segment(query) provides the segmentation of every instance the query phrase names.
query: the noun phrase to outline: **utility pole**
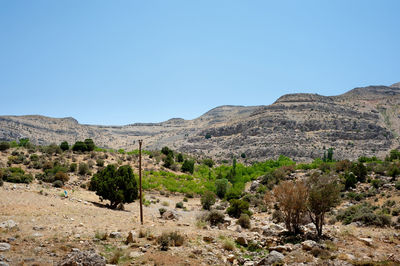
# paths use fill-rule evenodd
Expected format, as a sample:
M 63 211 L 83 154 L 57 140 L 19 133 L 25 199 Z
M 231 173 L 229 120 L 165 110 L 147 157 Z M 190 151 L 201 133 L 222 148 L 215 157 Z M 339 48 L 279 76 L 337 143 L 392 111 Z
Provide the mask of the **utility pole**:
M 142 168 L 141 156 L 142 142 L 144 141 L 140 140 L 139 141 L 139 180 L 140 198 L 140 221 L 142 226 L 143 224 L 143 216 L 142 199 L 142 171 L 141 166 Z

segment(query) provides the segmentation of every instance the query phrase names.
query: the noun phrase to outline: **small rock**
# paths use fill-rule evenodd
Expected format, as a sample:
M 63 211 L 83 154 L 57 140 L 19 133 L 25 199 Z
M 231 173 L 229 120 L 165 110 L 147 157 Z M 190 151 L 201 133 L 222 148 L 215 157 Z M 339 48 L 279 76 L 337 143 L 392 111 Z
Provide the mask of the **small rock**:
M 8 266 L 10 265 L 5 262 L 0 261 L 0 266 Z
M 2 252 L 10 250 L 11 247 L 10 244 L 6 243 L 0 243 L 0 252 Z
M 207 242 L 211 242 L 214 241 L 214 238 L 210 236 L 204 236 L 203 239 L 203 241 Z
M 35 226 L 34 225 L 33 230 L 37 231 L 41 231 L 45 229 L 44 227 L 40 226 Z
M 292 251 L 292 247 L 291 247 L 287 245 L 281 245 L 277 246 L 271 247 L 268 249 L 271 251 L 276 251 L 281 253 L 284 252 L 290 252 Z
M 75 234 L 74 237 L 78 239 L 80 238 L 80 234 Z
M 247 239 L 242 236 L 240 236 L 236 238 L 236 242 L 239 244 L 243 246 L 247 246 L 248 244 Z
M 284 255 L 282 253 L 275 251 L 271 251 L 267 257 L 263 259 L 259 262 L 258 261 L 257 266 L 266 265 L 273 265 L 273 264 L 281 262 L 284 258 Z
M 36 237 L 41 237 L 44 235 L 40 233 L 35 233 L 31 236 Z
M 315 241 L 311 240 L 307 240 L 301 243 L 302 247 L 302 249 L 308 251 L 313 249 L 313 248 L 318 246 L 318 245 Z
M 110 238 L 121 238 L 122 236 L 121 232 L 111 232 L 110 234 Z
M 129 257 L 131 258 L 135 258 L 143 255 L 143 253 L 138 251 L 132 251 L 134 252 L 130 252 Z
M 242 265 L 245 266 L 253 266 L 256 264 L 252 261 L 247 261 Z
M 178 218 L 178 214 L 175 212 L 171 210 L 167 210 L 169 211 L 164 212 L 162 216 L 162 219 L 169 220 L 179 219 Z
M 202 254 L 202 250 L 200 249 L 194 249 L 196 250 L 192 250 L 192 253 L 196 255 L 201 255 Z
M 11 229 L 18 226 L 18 225 L 15 221 L 11 220 L 7 220 L 9 221 L 4 221 L 0 223 L 0 228 L 9 229 Z
M 104 257 L 99 255 L 92 250 L 82 252 L 80 251 L 72 252 L 66 255 L 58 264 L 58 266 L 80 265 L 86 265 L 90 266 L 94 265 L 99 266 L 104 266 L 106 265 L 106 261 Z
M 235 260 L 235 255 L 233 254 L 229 254 L 227 258 L 227 261 L 231 263 L 233 263 Z
M 372 246 L 373 242 L 374 241 L 370 238 L 359 238 L 359 240 L 368 246 Z
M 134 238 L 136 238 L 136 232 L 132 230 L 128 233 L 128 236 L 126 240 L 127 245 L 129 243 L 133 243 L 135 242 Z

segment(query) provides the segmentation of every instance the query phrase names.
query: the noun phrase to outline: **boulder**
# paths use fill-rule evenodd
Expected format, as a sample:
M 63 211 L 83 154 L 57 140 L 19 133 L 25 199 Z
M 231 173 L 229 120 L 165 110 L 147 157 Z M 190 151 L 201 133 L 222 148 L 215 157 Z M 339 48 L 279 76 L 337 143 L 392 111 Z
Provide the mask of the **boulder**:
M 2 252 L 10 250 L 11 247 L 10 244 L 6 243 L 0 243 L 0 252 Z
M 11 220 L 6 220 L 8 221 L 4 221 L 0 223 L 0 228 L 7 229 L 11 229 L 17 227 L 18 225 L 15 221 Z
M 243 236 L 240 236 L 236 238 L 236 242 L 242 246 L 247 246 L 248 244 L 248 243 L 247 239 Z
M 132 243 L 136 242 L 135 241 L 134 238 L 136 238 L 136 232 L 132 230 L 128 233 L 128 238 L 127 236 L 126 242 L 127 244 Z
M 121 238 L 122 236 L 121 232 L 116 232 L 118 231 L 114 232 L 111 232 L 110 234 L 110 238 Z
M 207 242 L 211 242 L 214 241 L 214 238 L 210 236 L 204 236 L 203 239 L 203 241 Z
M 86 251 L 74 251 L 67 254 L 58 264 L 58 266 L 105 266 L 106 264 L 106 259 L 98 254 L 93 250 L 90 250 Z
M 359 240 L 368 246 L 372 246 L 373 244 L 373 240 L 370 238 L 359 238 Z
M 282 262 L 283 258 L 284 260 L 284 256 L 282 253 L 275 251 L 271 251 L 268 256 L 263 259 L 256 264 L 258 266 L 267 265 L 271 265 Z
M 162 219 L 169 220 L 171 220 L 178 219 L 178 215 L 175 211 L 169 210 L 165 212 L 164 212 L 162 216 Z
M 279 246 L 269 247 L 270 252 L 271 251 L 276 251 L 281 253 L 284 252 L 290 252 L 292 251 L 292 247 L 288 245 L 277 245 Z
M 315 247 L 318 247 L 318 245 L 315 241 L 311 240 L 308 240 L 304 241 L 301 243 L 302 247 L 302 249 L 307 251 L 311 250 Z

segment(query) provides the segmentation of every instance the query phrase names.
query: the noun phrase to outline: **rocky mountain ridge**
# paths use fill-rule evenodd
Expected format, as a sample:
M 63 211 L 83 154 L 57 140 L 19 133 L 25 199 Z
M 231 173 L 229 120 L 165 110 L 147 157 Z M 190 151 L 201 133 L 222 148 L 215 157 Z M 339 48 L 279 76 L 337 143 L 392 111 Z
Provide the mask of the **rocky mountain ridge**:
M 250 161 L 258 161 L 276 157 L 282 154 L 300 161 L 309 161 L 317 157 L 321 157 L 325 148 L 334 147 L 336 159 L 353 159 L 363 155 L 368 156 L 382 156 L 390 150 L 399 146 L 400 122 L 400 82 L 389 86 L 372 86 L 357 88 L 338 96 L 326 96 L 304 93 L 283 95 L 273 104 L 266 106 L 222 106 L 212 109 L 196 119 L 190 120 L 175 118 L 159 123 L 138 123 L 120 126 L 83 125 L 73 118 L 52 118 L 34 115 L 24 116 L 0 116 L 0 140 L 13 140 L 27 136 L 33 143 L 42 145 L 61 142 L 65 140 L 70 143 L 92 137 L 99 147 L 130 150 L 137 148 L 137 140 L 144 139 L 144 149 L 159 149 L 164 146 L 168 146 L 179 151 L 221 159 L 242 155 Z

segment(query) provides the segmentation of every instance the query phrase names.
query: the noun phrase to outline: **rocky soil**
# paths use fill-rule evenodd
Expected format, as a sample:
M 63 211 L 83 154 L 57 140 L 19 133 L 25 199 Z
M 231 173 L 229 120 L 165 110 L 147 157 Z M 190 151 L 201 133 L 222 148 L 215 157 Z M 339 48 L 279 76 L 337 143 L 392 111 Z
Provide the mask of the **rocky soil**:
M 144 139 L 145 149 L 159 149 L 164 146 L 168 146 L 176 150 L 200 156 L 209 156 L 215 159 L 229 158 L 234 155 L 238 157 L 244 153 L 248 162 L 257 161 L 284 155 L 300 161 L 309 161 L 317 157 L 322 157 L 324 147 L 334 147 L 336 159 L 354 159 L 360 156 L 382 156 L 390 150 L 399 146 L 400 122 L 400 90 L 397 84 L 390 86 L 373 86 L 354 89 L 342 95 L 336 96 L 324 96 L 313 94 L 298 94 L 284 95 L 271 105 L 247 107 L 239 106 L 224 106 L 218 107 L 193 120 L 173 119 L 161 123 L 133 124 L 122 126 L 104 126 L 82 125 L 72 118 L 57 119 L 40 116 L 0 116 L 0 140 L 13 140 L 24 137 L 30 138 L 33 143 L 41 145 L 60 142 L 65 140 L 70 143 L 87 138 L 92 138 L 98 146 L 117 149 L 122 148 L 128 150 L 137 149 L 137 139 Z M 208 133 L 212 138 L 204 138 Z

